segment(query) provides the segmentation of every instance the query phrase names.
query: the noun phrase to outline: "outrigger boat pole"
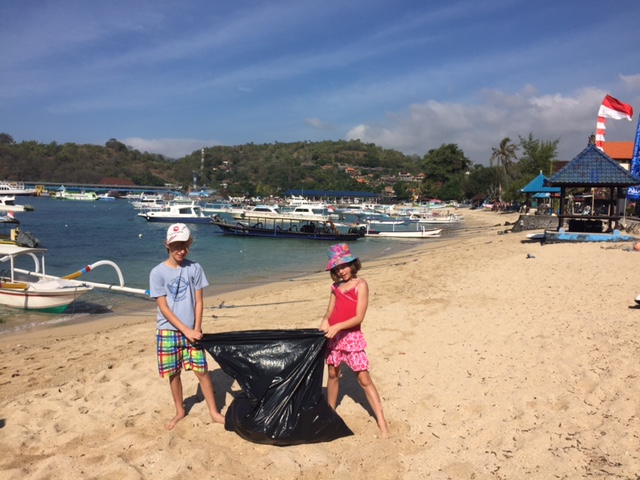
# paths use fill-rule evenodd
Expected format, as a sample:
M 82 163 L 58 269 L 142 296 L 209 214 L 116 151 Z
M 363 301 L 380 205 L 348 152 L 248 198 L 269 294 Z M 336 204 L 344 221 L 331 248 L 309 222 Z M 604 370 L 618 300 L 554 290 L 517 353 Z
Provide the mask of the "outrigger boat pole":
M 105 260 L 101 260 L 85 267 L 73 273 L 59 278 L 70 280 L 73 280 L 98 267 L 104 265 L 108 265 L 114 268 L 118 277 L 119 285 L 82 281 L 86 284 L 96 288 L 125 292 L 143 295 L 149 295 L 150 291 L 125 286 L 122 273 L 118 265 L 111 261 Z M 44 278 L 57 278 L 50 275 L 45 275 L 36 271 L 37 272 L 30 272 L 26 270 L 15 268 L 15 271 L 22 273 L 38 276 Z

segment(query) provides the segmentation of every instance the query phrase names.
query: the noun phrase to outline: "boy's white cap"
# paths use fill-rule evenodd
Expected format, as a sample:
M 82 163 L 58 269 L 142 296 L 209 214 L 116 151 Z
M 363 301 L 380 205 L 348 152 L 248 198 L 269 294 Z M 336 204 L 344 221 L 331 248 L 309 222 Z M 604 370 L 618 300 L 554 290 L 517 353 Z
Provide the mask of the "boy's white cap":
M 167 229 L 166 243 L 169 244 L 173 242 L 188 241 L 190 237 L 190 230 L 186 225 L 181 223 L 173 224 Z

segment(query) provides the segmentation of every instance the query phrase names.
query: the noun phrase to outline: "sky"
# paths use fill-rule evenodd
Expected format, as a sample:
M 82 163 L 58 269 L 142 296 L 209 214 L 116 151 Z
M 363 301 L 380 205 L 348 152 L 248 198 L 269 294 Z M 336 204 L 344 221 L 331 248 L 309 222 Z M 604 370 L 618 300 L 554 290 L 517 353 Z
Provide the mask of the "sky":
M 459 0 L 254 0 L 27 0 L 23 2 L 3 2 L 0 36 L 0 132 L 10 134 L 16 142 L 29 141 L 104 145 L 112 137 L 138 150 L 177 158 L 209 146 L 357 139 L 420 157 L 444 144 L 455 143 L 473 163 L 487 165 L 493 149 L 507 136 L 515 143 L 529 136 L 542 141 L 558 141 L 558 160 L 570 160 L 582 151 L 595 128 L 598 109 L 607 93 L 634 108 L 633 121 L 607 120 L 606 141 L 634 141 L 640 108 L 640 38 L 636 31 L 640 14 L 639 0 Z

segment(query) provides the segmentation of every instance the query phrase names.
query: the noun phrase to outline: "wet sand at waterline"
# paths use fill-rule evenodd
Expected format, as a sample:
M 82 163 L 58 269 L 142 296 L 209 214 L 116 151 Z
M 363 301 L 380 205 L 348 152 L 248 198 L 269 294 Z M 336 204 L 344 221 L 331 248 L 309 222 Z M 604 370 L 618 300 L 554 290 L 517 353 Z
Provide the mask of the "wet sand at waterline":
M 190 414 L 170 432 L 163 428 L 174 412 L 167 380 L 157 377 L 153 307 L 147 316 L 113 317 L 93 322 L 0 337 L 0 479 L 111 478 L 125 479 L 220 478 L 279 479 L 302 478 L 477 479 L 617 477 L 634 479 L 640 472 L 640 415 L 637 395 L 640 385 L 640 352 L 637 339 L 640 314 L 633 300 L 640 289 L 634 278 L 640 256 L 629 243 L 545 244 L 526 242 L 526 233 L 504 233 L 519 215 L 464 210 L 465 233 L 433 245 L 422 245 L 394 256 L 364 263 L 361 274 L 370 284 L 370 302 L 363 328 L 367 341 L 373 379 L 382 398 L 392 437 L 383 440 L 354 376 L 345 368 L 337 411 L 356 435 L 329 442 L 286 447 L 253 444 L 211 422 L 194 374 L 183 374 L 185 400 Z M 329 273 L 321 272 L 306 277 L 210 296 L 206 300 L 204 331 L 210 333 L 242 330 L 317 327 L 327 305 L 330 283 Z M 208 357 L 218 405 L 224 414 L 238 386 Z

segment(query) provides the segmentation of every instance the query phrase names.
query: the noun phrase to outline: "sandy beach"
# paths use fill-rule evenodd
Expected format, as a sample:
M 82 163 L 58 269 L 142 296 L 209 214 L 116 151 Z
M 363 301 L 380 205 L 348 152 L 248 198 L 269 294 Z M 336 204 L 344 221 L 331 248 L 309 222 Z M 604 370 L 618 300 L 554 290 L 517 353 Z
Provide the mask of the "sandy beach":
M 464 210 L 467 232 L 458 238 L 422 246 L 393 257 L 364 262 L 360 275 L 370 283 L 370 304 L 363 328 L 368 343 L 372 377 L 381 395 L 392 438 L 382 439 L 355 376 L 345 371 L 337 411 L 355 435 L 330 442 L 284 447 L 253 444 L 211 422 L 194 374 L 183 374 L 188 416 L 170 432 L 162 427 L 174 413 L 167 379 L 158 378 L 155 355 L 154 312 L 0 338 L 0 479 L 170 479 L 182 477 L 232 479 L 281 479 L 368 478 L 397 479 L 637 478 L 640 473 L 640 406 L 636 396 L 640 386 L 640 354 L 637 331 L 640 314 L 633 300 L 640 288 L 634 277 L 640 257 L 630 243 L 551 244 L 526 242 L 526 233 L 504 233 L 519 215 Z M 331 279 L 324 273 L 220 295 L 212 289 L 206 300 L 204 330 L 208 333 L 260 329 L 317 328 L 327 304 Z M 209 357 L 218 406 L 224 413 L 238 387 Z M 350 246 L 358 255 L 357 242 Z

